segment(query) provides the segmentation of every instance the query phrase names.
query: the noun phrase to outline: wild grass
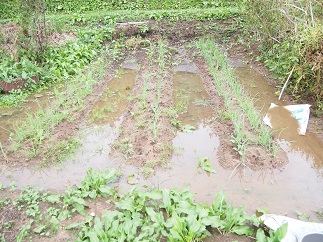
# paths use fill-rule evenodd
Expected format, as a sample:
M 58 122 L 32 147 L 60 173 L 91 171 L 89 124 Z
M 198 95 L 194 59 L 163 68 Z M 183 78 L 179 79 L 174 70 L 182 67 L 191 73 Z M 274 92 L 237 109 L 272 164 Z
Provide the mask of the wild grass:
M 253 107 L 253 99 L 246 94 L 243 88 L 234 77 L 232 68 L 229 65 L 227 61 L 227 57 L 221 49 L 215 43 L 211 38 L 202 38 L 196 42 L 196 46 L 199 48 L 201 53 L 205 58 L 208 64 L 210 72 L 214 78 L 219 95 L 223 97 L 225 106 L 229 110 L 229 115 L 235 127 L 235 133 L 233 137 L 233 140 L 236 145 L 238 152 L 241 153 L 242 158 L 248 144 L 249 143 L 254 142 L 252 137 L 248 134 L 245 133 L 245 129 L 242 125 L 245 116 L 246 116 L 251 126 L 256 134 L 256 138 L 255 142 L 265 147 L 268 153 L 272 155 L 276 154 L 276 145 L 274 149 L 272 131 L 261 122 L 260 112 Z M 239 106 L 239 109 L 235 109 L 232 95 L 233 93 Z M 240 112 L 240 116 L 236 114 Z

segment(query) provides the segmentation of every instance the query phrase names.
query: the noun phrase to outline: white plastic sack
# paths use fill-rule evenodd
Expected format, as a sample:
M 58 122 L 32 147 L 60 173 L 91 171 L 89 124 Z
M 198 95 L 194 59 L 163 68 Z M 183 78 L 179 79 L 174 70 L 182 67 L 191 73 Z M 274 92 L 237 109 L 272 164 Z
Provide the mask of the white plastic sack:
M 310 112 L 310 106 L 312 105 L 306 104 L 302 104 L 298 105 L 291 105 L 283 106 L 283 108 L 284 108 L 291 112 L 292 117 L 296 119 L 298 122 L 298 126 L 299 126 L 298 130 L 298 134 L 301 135 L 305 135 L 308 123 Z M 265 124 L 266 124 L 272 128 L 272 125 L 269 117 L 267 113 L 263 120 Z M 271 102 L 269 109 L 269 110 L 273 108 L 279 106 Z
M 319 223 L 304 222 L 296 219 L 289 218 L 289 217 L 272 214 L 265 214 L 260 217 L 266 226 L 274 230 L 275 231 L 285 223 L 288 223 L 288 226 L 286 236 L 280 241 L 283 242 L 301 242 L 304 237 L 305 236 L 309 234 L 316 233 L 323 233 L 323 224 Z

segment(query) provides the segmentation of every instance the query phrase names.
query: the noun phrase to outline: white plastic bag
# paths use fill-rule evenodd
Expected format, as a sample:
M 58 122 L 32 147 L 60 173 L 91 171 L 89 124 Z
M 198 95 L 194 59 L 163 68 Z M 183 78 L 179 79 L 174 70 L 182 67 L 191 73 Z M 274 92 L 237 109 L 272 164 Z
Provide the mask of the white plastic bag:
M 281 242 L 301 242 L 304 237 L 305 236 L 309 234 L 316 233 L 323 233 L 323 224 L 319 223 L 304 222 L 296 219 L 289 218 L 289 217 L 272 214 L 265 214 L 260 217 L 266 226 L 274 230 L 275 231 L 285 223 L 288 223 L 287 233 L 283 239 L 282 238 Z
M 312 105 L 306 104 L 300 104 L 298 105 L 290 105 L 284 106 L 282 107 L 291 112 L 291 116 L 297 120 L 299 128 L 298 129 L 298 134 L 301 135 L 305 135 L 309 119 L 310 111 L 310 106 Z M 265 124 L 266 124 L 272 128 L 272 124 L 271 123 L 270 118 L 267 113 L 263 120 Z M 277 104 L 271 103 L 269 110 L 278 106 Z

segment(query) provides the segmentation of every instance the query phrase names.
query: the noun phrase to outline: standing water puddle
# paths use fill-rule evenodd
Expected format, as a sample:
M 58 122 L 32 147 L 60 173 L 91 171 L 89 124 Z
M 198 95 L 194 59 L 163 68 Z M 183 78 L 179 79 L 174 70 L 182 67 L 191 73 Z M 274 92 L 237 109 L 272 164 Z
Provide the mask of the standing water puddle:
M 110 81 L 106 90 L 95 105 L 90 115 L 89 121 L 93 121 L 95 125 L 96 123 L 101 125 L 87 128 L 80 134 L 82 146 L 72 159 L 62 164 L 49 168 L 44 168 L 35 170 L 31 170 L 26 168 L 20 168 L 15 170 L 3 168 L 0 173 L 0 182 L 6 186 L 10 185 L 11 181 L 15 181 L 15 185 L 20 188 L 30 185 L 43 189 L 50 189 L 65 190 L 66 186 L 74 184 L 80 184 L 81 180 L 85 177 L 87 169 L 91 167 L 96 170 L 100 169 L 104 170 L 110 167 L 117 167 L 121 165 L 112 161 L 109 157 L 110 148 L 114 141 L 118 136 L 118 130 L 122 121 L 122 115 L 126 110 L 128 103 L 127 98 L 131 95 L 137 72 L 136 70 L 124 69 L 120 69 L 116 75 L 118 76 Z
M 271 118 L 271 122 L 273 126 L 276 136 L 284 140 L 289 142 L 289 150 L 292 152 L 299 152 L 305 155 L 306 159 L 298 162 L 305 162 L 307 158 L 316 170 L 321 174 L 323 173 L 323 142 L 318 136 L 308 130 L 305 136 L 300 136 L 297 131 L 298 125 L 296 120 L 291 117 L 291 113 L 287 110 L 281 107 L 279 107 L 288 104 L 282 101 L 279 101 L 275 94 L 275 89 L 273 86 L 269 85 L 265 78 L 263 77 L 253 69 L 245 67 L 239 67 L 241 68 L 236 68 L 235 73 L 238 78 L 244 86 L 244 87 L 251 95 L 255 97 L 255 107 L 262 109 L 263 116 L 268 111 L 268 113 Z M 271 103 L 279 104 L 280 106 L 268 110 Z M 286 145 L 284 149 L 287 153 Z
M 175 108 L 179 114 L 178 118 L 180 122 L 184 124 L 197 125 L 203 120 L 207 119 L 212 117 L 212 110 L 209 104 L 209 98 L 207 92 L 206 92 L 198 74 L 187 72 L 179 71 L 174 74 L 174 78 L 173 95 L 175 104 Z
M 116 77 L 109 82 L 108 87 L 101 96 L 99 101 L 95 104 L 90 114 L 89 120 L 96 124 L 100 124 L 109 123 L 111 125 L 121 117 L 128 105 L 127 97 L 128 99 L 132 93 L 132 89 L 134 85 L 137 72 L 136 70 L 128 69 L 123 68 L 118 70 Z
M 220 141 L 206 120 L 212 120 L 212 110 L 208 105 L 208 96 L 197 74 L 180 71 L 174 74 L 174 97 L 176 109 L 182 112 L 178 119 L 182 125 L 189 124 L 197 128 L 190 133 L 179 132 L 172 142 L 175 151 L 171 161 L 172 169 L 157 171 L 155 176 L 145 180 L 140 176 L 138 185 L 148 185 L 159 189 L 176 187 L 181 188 L 189 186 L 197 201 L 211 203 L 217 191 L 223 190 L 236 205 L 244 205 L 249 213 L 258 208 L 265 208 L 274 213 L 288 213 L 288 216 L 294 216 L 294 211 L 298 210 L 302 212 L 312 214 L 313 210 L 320 209 L 323 203 L 323 183 L 317 163 L 313 156 L 291 148 L 288 142 L 282 141 L 281 146 L 287 153 L 289 162 L 283 171 L 276 170 L 270 173 L 267 171 L 257 172 L 246 169 L 243 175 L 236 175 L 231 178 L 232 171 L 223 169 L 219 164 L 217 154 Z M 107 118 L 104 113 L 96 116 L 101 118 L 94 119 L 95 109 L 99 110 L 110 104 L 113 108 L 113 103 L 102 104 L 101 102 L 109 102 L 110 93 L 118 97 L 120 91 L 128 89 L 126 85 L 122 89 L 119 84 L 116 89 L 109 86 L 108 96 L 103 96 L 106 100 L 100 100 L 94 108 L 90 118 L 95 122 L 108 124 L 85 130 L 82 149 L 75 155 L 73 160 L 69 161 L 63 166 L 54 168 L 35 171 L 24 169 L 10 173 L 3 170 L 0 177 L 6 177 L 3 182 L 6 186 L 12 178 L 18 182 L 18 187 L 22 187 L 30 184 L 38 187 L 63 190 L 67 186 L 71 184 L 79 184 L 87 169 L 91 167 L 96 169 L 117 168 L 124 168 L 122 172 L 124 175 L 119 182 L 126 189 L 132 185 L 127 184 L 127 176 L 133 174 L 140 173 L 138 168 L 122 164 L 109 158 L 110 147 L 118 135 L 118 129 L 122 121 L 122 113 L 109 111 L 105 114 L 116 116 Z M 208 157 L 216 173 L 208 173 L 198 167 L 198 158 Z M 262 84 L 253 82 L 256 87 Z M 121 103 L 127 103 L 125 97 Z M 268 105 L 272 102 L 269 97 Z M 259 105 L 263 105 L 259 98 Z M 255 77 L 249 78 L 255 81 Z M 236 75 L 240 78 L 238 71 Z M 272 100 L 276 100 L 273 95 Z
M 308 130 L 305 136 L 298 135 L 297 131 L 298 125 L 296 120 L 291 117 L 291 113 L 282 107 L 277 107 L 272 109 L 268 112 L 271 117 L 272 124 L 274 128 L 274 133 L 281 141 L 280 143 L 281 147 L 287 154 L 289 162 L 282 172 L 275 171 L 272 182 L 271 189 L 266 186 L 266 182 L 260 187 L 259 196 L 262 194 L 268 197 L 268 203 L 271 199 L 272 206 L 278 211 L 284 212 L 292 209 L 310 213 L 312 211 L 321 208 L 323 203 L 323 142 L 313 133 Z M 261 110 L 264 116 L 272 102 L 281 106 L 289 104 L 283 101 L 279 101 L 277 96 L 275 96 L 275 88 L 268 84 L 267 80 L 253 69 L 246 67 L 240 67 L 235 69 L 235 74 L 244 87 L 255 99 L 255 106 Z M 258 185 L 253 182 L 251 185 L 254 187 Z
M 28 113 L 32 114 L 41 108 L 45 108 L 50 102 L 53 97 L 54 93 L 47 91 L 49 90 L 44 90 L 32 96 L 28 97 L 25 103 L 23 103 L 21 108 L 0 109 L 0 142 L 3 142 L 7 140 L 11 132 L 13 132 L 14 127 L 26 118 L 27 114 Z
M 243 174 L 232 175 L 232 170 L 226 170 L 219 165 L 217 153 L 220 143 L 219 139 L 209 125 L 205 124 L 203 120 L 212 118 L 212 110 L 207 106 L 192 105 L 193 101 L 196 104 L 198 100 L 207 100 L 208 96 L 206 93 L 198 75 L 190 73 L 181 72 L 177 72 L 174 77 L 174 93 L 175 105 L 186 103 L 186 112 L 179 116 L 181 123 L 194 125 L 197 129 L 190 133 L 179 132 L 173 141 L 173 146 L 175 151 L 171 161 L 172 167 L 171 169 L 156 172 L 156 175 L 146 180 L 139 178 L 139 185 L 148 185 L 159 189 L 177 187 L 181 189 L 188 186 L 198 202 L 206 202 L 211 204 L 215 195 L 218 191 L 223 190 L 228 195 L 229 199 L 237 205 L 244 205 L 248 212 L 254 213 L 257 208 L 267 208 L 269 212 L 280 214 L 288 213 L 288 216 L 295 216 L 295 210 L 313 215 L 313 210 L 320 209 L 323 203 L 323 195 L 322 197 L 323 185 L 322 178 L 318 176 L 317 171 L 311 167 L 311 163 L 312 159 L 306 159 L 306 155 L 299 152 L 292 151 L 288 151 L 289 147 L 287 142 L 281 142 L 282 148 L 287 151 L 289 162 L 283 171 L 276 170 L 271 172 L 265 171 L 256 172 L 246 169 Z M 206 157 L 209 158 L 210 162 L 216 173 L 208 173 L 198 167 L 198 159 Z M 126 176 L 136 172 L 132 166 L 130 171 L 126 170 L 125 175 L 120 182 L 127 190 L 130 186 L 126 181 Z
M 192 105 L 192 104 L 205 103 L 208 97 L 200 80 L 198 75 L 190 73 L 180 72 L 176 72 L 174 79 L 174 92 L 175 106 L 184 102 L 188 103 L 187 112 L 179 116 L 180 121 L 184 124 L 188 123 L 197 126 L 196 130 L 190 133 L 179 132 L 173 141 L 173 145 L 177 153 L 173 155 L 172 159 L 173 169 L 158 172 L 155 177 L 150 178 L 150 183 L 159 188 L 167 188 L 174 187 L 183 188 L 189 185 L 191 193 L 194 193 L 197 201 L 211 203 L 214 197 L 219 190 L 223 190 L 228 196 L 231 201 L 238 205 L 244 205 L 249 212 L 255 212 L 254 210 L 258 208 L 266 208 L 270 211 L 276 213 L 284 213 L 288 212 L 288 216 L 295 216 L 294 210 L 298 210 L 307 213 L 312 214 L 314 209 L 320 209 L 323 203 L 323 183 L 316 170 L 311 167 L 311 162 L 306 162 L 306 156 L 299 152 L 288 151 L 289 148 L 286 142 L 281 143 L 282 148 L 288 153 L 289 163 L 283 171 L 276 170 L 271 172 L 265 171 L 256 172 L 246 169 L 243 174 L 232 175 L 232 170 L 226 170 L 219 165 L 217 153 L 220 143 L 220 141 L 210 126 L 206 125 L 202 120 L 208 119 L 212 117 L 212 110 L 207 106 Z M 208 158 L 216 173 L 208 173 L 198 167 L 198 158 Z M 270 91 L 268 90 L 266 96 L 270 97 Z M 273 101 L 268 97 L 268 104 Z M 260 98 L 258 99 L 259 105 L 261 104 Z M 254 84 L 260 86 L 259 82 Z M 189 96 L 185 98 L 185 94 Z

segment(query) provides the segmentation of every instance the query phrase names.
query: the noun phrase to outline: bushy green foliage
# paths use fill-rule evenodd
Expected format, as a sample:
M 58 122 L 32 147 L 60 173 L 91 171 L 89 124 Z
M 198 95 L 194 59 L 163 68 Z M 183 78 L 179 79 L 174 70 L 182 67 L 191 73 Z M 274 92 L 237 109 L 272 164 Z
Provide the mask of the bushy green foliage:
M 104 10 L 138 10 L 177 9 L 200 8 L 227 7 L 225 6 L 237 6 L 240 2 L 240 1 L 211 0 L 207 1 L 203 0 L 183 0 L 179 1 L 175 0 L 167 0 L 163 1 L 157 0 L 89 0 L 83 0 L 79 1 L 73 0 L 66 1 L 62 0 L 46 0 L 46 6 L 48 13 L 82 13 L 87 11 Z M 8 19 L 6 18 L 16 19 L 16 14 L 18 10 L 19 13 L 20 5 L 20 0 L 16 0 L 12 1 L 8 0 L 0 1 L 0 19 Z
M 16 62 L 15 60 L 11 59 L 3 59 L 0 63 L 0 80 L 7 82 L 10 82 L 17 78 L 21 78 L 32 81 L 34 80 L 30 79 L 34 76 L 38 76 L 41 72 L 41 68 L 34 62 L 26 58 L 22 58 L 20 61 Z
M 19 11 L 19 1 L 17 0 L 4 0 L 0 1 L 0 19 L 15 18 L 17 14 Z
M 99 0 L 65 1 L 61 0 L 55 1 L 50 1 L 48 0 L 46 1 L 49 12 L 80 12 L 98 10 L 102 9 L 117 10 L 133 10 L 140 9 L 144 10 L 161 9 L 176 9 L 197 8 L 212 7 L 227 6 L 233 3 L 235 1 L 229 1 L 217 0 L 213 1 L 195 0 L 181 0 L 183 1 L 169 0 L 162 1 L 156 0 L 109 0 Z
M 312 6 L 306 1 L 299 1 L 292 4 L 288 1 L 271 1 L 260 0 L 256 1 L 247 1 L 249 11 L 246 14 L 250 29 L 259 37 L 262 54 L 260 58 L 275 75 L 282 86 L 292 71 L 291 78 L 286 90 L 291 93 L 296 97 L 308 98 L 312 100 L 318 110 L 323 110 L 323 72 L 321 56 L 323 51 L 323 26 L 322 22 L 318 16 L 322 14 L 323 6 L 319 1 L 312 1 Z
M 95 57 L 97 53 L 95 49 L 90 45 L 85 44 L 81 42 L 74 42 L 66 45 L 64 48 L 60 47 L 56 47 L 48 48 L 47 54 L 45 60 L 45 69 L 48 69 L 51 74 L 50 78 L 59 79 L 63 77 L 64 78 L 68 77 L 75 74 L 87 64 Z

